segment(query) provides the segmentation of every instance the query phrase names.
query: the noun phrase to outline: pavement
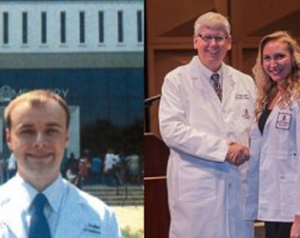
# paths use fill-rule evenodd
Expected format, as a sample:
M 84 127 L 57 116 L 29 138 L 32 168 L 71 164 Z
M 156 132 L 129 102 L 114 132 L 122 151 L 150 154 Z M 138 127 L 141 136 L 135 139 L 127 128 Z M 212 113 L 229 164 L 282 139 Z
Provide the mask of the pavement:
M 139 238 L 144 238 L 144 206 L 112 206 L 112 208 L 115 212 L 120 225 L 121 229 L 126 229 L 133 233 L 139 234 Z M 256 222 L 255 225 L 255 238 L 265 238 L 264 225 L 262 222 Z
M 144 238 L 144 206 L 112 206 L 112 208 L 115 212 L 120 225 L 121 229 L 129 229 L 131 233 L 135 233 L 140 235 L 137 237 Z M 264 224 L 261 222 L 256 222 L 255 225 L 255 238 L 265 238 L 264 228 Z
M 144 236 L 144 206 L 111 206 L 111 207 L 115 212 L 119 223 L 122 230 L 126 229 L 130 231 L 130 233 L 139 234 L 139 236 L 137 237 L 143 238 Z
M 112 208 L 115 212 L 120 225 L 121 229 L 126 229 L 130 231 L 130 233 L 134 233 L 139 234 L 139 238 L 144 238 L 144 206 L 111 206 Z M 264 225 L 264 223 L 260 222 L 256 222 L 255 225 L 255 234 L 254 238 L 265 238 Z

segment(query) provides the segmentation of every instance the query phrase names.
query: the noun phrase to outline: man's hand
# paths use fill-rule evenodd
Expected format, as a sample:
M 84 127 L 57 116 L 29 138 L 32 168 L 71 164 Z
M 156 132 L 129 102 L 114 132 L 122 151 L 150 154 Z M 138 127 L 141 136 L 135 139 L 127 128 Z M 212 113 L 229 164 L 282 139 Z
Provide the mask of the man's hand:
M 300 238 L 300 215 L 295 215 L 294 223 L 293 224 L 291 228 L 290 237 L 291 238 Z
M 229 145 L 229 149 L 227 153 L 226 158 L 225 160 L 234 165 L 238 166 L 244 163 L 245 161 L 249 160 L 250 156 L 249 148 L 248 148 L 243 145 L 236 143 L 232 143 Z

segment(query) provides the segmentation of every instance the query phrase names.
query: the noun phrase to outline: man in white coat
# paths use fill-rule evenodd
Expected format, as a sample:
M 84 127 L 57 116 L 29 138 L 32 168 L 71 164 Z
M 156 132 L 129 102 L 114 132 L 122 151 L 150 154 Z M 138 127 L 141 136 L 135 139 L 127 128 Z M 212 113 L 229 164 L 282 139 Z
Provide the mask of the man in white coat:
M 17 161 L 18 169 L 16 176 L 0 187 L 0 238 L 51 238 L 79 238 L 83 237 L 116 238 L 121 237 L 119 227 L 115 215 L 111 209 L 100 200 L 81 191 L 62 178 L 60 174 L 60 166 L 69 137 L 68 130 L 70 116 L 67 105 L 59 96 L 48 91 L 36 90 L 24 94 L 11 101 L 5 110 L 6 132 L 6 140 Z
M 242 209 L 244 200 L 245 178 L 249 156 L 248 146 L 250 129 L 253 123 L 254 115 L 255 85 L 251 77 L 225 64 L 223 60 L 227 53 L 231 48 L 230 26 L 228 20 L 220 14 L 210 12 L 201 16 L 196 20 L 194 28 L 194 47 L 197 51 L 198 56 L 193 57 L 190 63 L 177 68 L 166 75 L 163 85 L 159 113 L 160 129 L 163 139 L 170 149 L 167 173 L 168 196 L 171 221 L 169 238 L 252 238 L 254 231 L 253 224 L 242 219 L 243 213 Z M 218 81 L 212 81 L 210 76 L 216 73 Z

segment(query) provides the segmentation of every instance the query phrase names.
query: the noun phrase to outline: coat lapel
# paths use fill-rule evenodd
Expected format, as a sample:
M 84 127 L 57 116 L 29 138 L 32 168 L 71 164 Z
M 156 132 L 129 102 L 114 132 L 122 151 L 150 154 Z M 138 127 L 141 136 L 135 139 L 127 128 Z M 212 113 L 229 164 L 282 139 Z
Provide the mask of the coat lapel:
M 66 194 L 66 198 L 64 200 L 62 204 L 62 208 L 60 212 L 60 219 L 58 223 L 58 227 L 57 228 L 55 237 L 58 238 L 62 237 L 67 238 L 71 237 L 74 238 L 84 237 L 82 233 L 84 229 L 85 220 L 80 212 L 82 211 L 82 207 L 83 201 L 81 197 L 79 195 L 77 190 L 73 189 L 69 186 Z
M 8 230 L 5 232 L 11 235 L 8 237 L 15 237 L 17 238 L 22 237 L 26 237 L 26 231 L 24 225 L 25 217 L 26 215 L 24 211 L 21 215 L 19 212 L 23 210 L 15 197 L 11 197 L 10 199 L 5 202 L 8 204 L 4 204 L 2 207 L 3 214 L 2 214 L 0 219 L 4 218 L 2 219 L 4 220 L 0 220 L 1 227 L 0 231 L 1 229 Z
M 66 193 L 63 199 L 60 210 L 59 218 L 54 238 L 58 238 L 65 237 L 63 238 L 101 237 L 102 225 L 98 213 L 90 209 L 87 204 L 89 204 L 87 195 L 81 194 L 80 190 L 76 189 L 73 185 L 67 184 Z M 20 192 L 14 193 L 12 190 L 7 197 L 2 199 L 0 204 L 1 208 L 0 221 L 0 237 L 23 238 L 27 236 L 27 227 L 23 224 L 26 219 L 26 208 L 22 207 L 22 203 L 19 202 L 22 197 L 20 197 Z M 24 211 L 21 215 L 20 211 Z
M 90 209 L 89 205 L 88 198 L 81 194 L 80 190 L 76 189 L 73 185 L 68 185 L 66 196 L 62 204 L 61 214 L 56 233 L 55 238 L 59 238 L 64 237 L 64 238 L 101 237 L 102 225 L 99 218 L 99 214 Z
M 225 64 L 223 64 L 223 76 L 222 74 L 223 82 L 223 94 L 222 103 L 223 107 L 227 104 L 233 105 L 233 102 L 235 98 L 236 90 L 236 82 L 231 72 L 230 72 Z
M 276 121 L 276 116 L 277 118 L 279 111 L 280 113 L 280 109 L 277 104 L 276 104 L 272 110 L 269 116 L 268 117 L 264 127 L 264 132 L 265 130 L 269 130 L 268 128 L 272 125 L 270 125 L 272 121 Z M 264 135 L 267 133 L 262 134 Z
M 212 103 L 217 113 L 220 113 L 219 117 L 220 116 L 222 115 L 221 108 L 221 103 L 218 97 L 206 76 L 202 72 L 199 67 L 199 59 L 196 57 L 194 57 L 190 65 L 189 74 L 191 78 L 193 86 L 193 92 L 195 96 L 194 98 L 197 100 L 200 98 L 204 98 L 205 101 L 208 101 Z

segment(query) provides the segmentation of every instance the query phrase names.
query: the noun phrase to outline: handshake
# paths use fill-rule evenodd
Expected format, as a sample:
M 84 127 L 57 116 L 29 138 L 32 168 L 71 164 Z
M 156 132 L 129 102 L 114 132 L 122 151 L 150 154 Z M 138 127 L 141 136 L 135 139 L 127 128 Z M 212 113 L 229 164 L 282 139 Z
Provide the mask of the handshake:
M 238 166 L 242 164 L 246 161 L 248 161 L 250 157 L 250 153 L 249 148 L 241 144 L 236 143 L 233 143 L 229 144 L 229 149 L 226 156 L 225 161 L 226 161 L 236 166 Z

